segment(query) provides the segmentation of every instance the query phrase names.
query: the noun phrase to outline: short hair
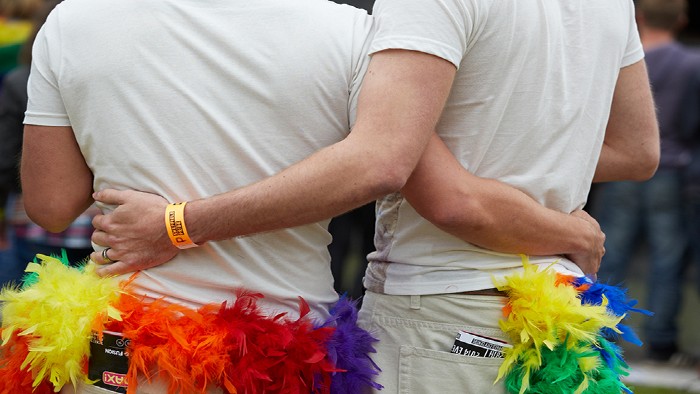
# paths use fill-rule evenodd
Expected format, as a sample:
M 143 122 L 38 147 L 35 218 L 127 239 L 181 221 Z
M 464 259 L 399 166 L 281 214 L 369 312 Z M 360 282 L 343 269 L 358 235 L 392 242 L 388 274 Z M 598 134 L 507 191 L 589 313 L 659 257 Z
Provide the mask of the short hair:
M 687 0 L 636 0 L 637 11 L 644 17 L 645 23 L 651 27 L 667 30 L 673 30 L 679 27 L 679 23 L 686 17 L 687 7 Z

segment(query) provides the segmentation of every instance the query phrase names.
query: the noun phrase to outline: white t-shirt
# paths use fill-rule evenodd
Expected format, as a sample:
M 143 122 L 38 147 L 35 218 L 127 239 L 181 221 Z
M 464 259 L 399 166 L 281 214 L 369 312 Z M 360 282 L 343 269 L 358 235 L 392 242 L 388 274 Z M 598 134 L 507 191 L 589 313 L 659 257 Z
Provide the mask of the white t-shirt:
M 109 188 L 139 190 L 161 195 L 171 202 L 187 201 L 225 192 L 268 177 L 315 152 L 346 137 L 353 121 L 359 85 L 366 67 L 372 20 L 365 11 L 323 0 L 260 0 L 241 2 L 218 0 L 66 0 L 54 10 L 36 40 L 25 123 L 52 126 L 72 126 L 83 154 L 94 175 L 94 190 Z M 141 273 L 134 283 L 136 291 L 191 306 L 233 299 L 235 290 L 242 287 L 265 294 L 265 306 L 272 310 L 295 312 L 301 295 L 322 318 L 327 315 L 327 306 L 337 300 L 326 245 L 331 241 L 326 222 L 206 244 L 198 248 L 184 250 L 172 261 Z
M 572 1 L 500 0 L 378 0 L 373 9 L 377 31 L 369 53 L 394 48 L 421 51 L 446 59 L 459 69 L 437 131 L 465 168 L 481 177 L 497 179 L 523 191 L 545 206 L 564 212 L 571 212 L 585 204 L 600 151 L 619 69 L 643 59 L 643 54 L 636 27 L 632 0 L 576 0 Z M 421 217 L 400 194 L 393 194 L 381 200 L 377 208 L 376 252 L 372 254 L 364 283 L 370 290 L 390 294 L 426 294 L 459 292 L 493 287 L 491 275 L 502 275 L 522 266 L 520 256 L 492 252 L 464 242 L 442 231 Z M 558 261 L 555 268 L 578 275 L 582 273 L 572 262 L 560 257 L 531 257 L 531 261 L 545 265 Z

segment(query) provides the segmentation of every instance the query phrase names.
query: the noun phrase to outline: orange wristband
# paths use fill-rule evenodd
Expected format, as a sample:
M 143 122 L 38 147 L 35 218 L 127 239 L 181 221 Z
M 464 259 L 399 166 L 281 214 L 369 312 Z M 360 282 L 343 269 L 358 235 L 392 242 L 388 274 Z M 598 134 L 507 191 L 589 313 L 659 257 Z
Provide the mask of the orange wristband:
M 184 210 L 186 202 L 178 203 L 170 204 L 166 207 L 165 214 L 165 222 L 167 231 L 173 245 L 181 249 L 186 249 L 199 246 L 190 240 L 184 220 Z

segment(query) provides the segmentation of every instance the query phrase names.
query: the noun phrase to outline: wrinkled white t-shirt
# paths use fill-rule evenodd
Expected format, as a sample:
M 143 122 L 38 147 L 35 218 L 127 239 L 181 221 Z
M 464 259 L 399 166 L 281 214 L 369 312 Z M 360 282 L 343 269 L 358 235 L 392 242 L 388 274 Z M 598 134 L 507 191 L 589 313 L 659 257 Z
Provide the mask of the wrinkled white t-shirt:
M 53 11 L 35 42 L 25 123 L 52 126 L 71 126 L 87 163 L 94 175 L 94 190 L 109 188 L 145 191 L 163 196 L 171 202 L 188 201 L 221 193 L 253 183 L 278 172 L 322 148 L 345 138 L 354 120 L 357 94 L 366 66 L 372 20 L 365 11 L 323 0 L 260 0 L 241 2 L 218 0 L 66 0 Z M 327 316 L 327 306 L 337 300 L 326 247 L 331 239 L 326 221 L 305 226 L 216 242 L 180 252 L 174 260 L 141 273 L 134 282 L 135 291 L 193 307 L 233 299 L 236 289 L 243 288 L 266 295 L 261 305 L 273 311 L 298 312 L 298 297 L 303 296 L 320 318 Z
M 643 59 L 643 53 L 636 27 L 633 0 L 580 0 L 568 1 L 502 0 L 378 0 L 373 11 L 377 31 L 369 53 L 390 49 L 414 50 L 435 55 L 453 63 L 459 69 L 437 131 L 463 166 L 477 176 L 496 179 L 516 187 L 547 207 L 569 213 L 585 205 L 601 147 L 619 69 Z M 390 294 L 428 294 L 460 292 L 493 287 L 492 275 L 500 276 L 522 266 L 521 256 L 492 252 L 467 243 L 442 231 L 421 217 L 400 194 L 392 194 L 379 201 L 377 208 L 376 252 L 371 254 L 364 285 L 372 291 Z M 531 257 L 531 263 L 550 265 L 563 272 L 580 275 L 578 266 L 559 256 Z M 435 204 L 440 204 L 440 196 L 435 196 Z

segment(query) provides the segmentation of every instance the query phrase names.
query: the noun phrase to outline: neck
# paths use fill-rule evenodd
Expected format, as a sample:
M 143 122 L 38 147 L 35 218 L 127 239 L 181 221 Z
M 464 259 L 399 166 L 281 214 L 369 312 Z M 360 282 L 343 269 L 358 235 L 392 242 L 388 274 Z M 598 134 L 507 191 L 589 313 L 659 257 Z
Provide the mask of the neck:
M 640 30 L 640 35 L 642 44 L 645 51 L 652 49 L 659 46 L 673 42 L 675 39 L 673 32 L 665 30 L 661 30 L 648 28 Z

